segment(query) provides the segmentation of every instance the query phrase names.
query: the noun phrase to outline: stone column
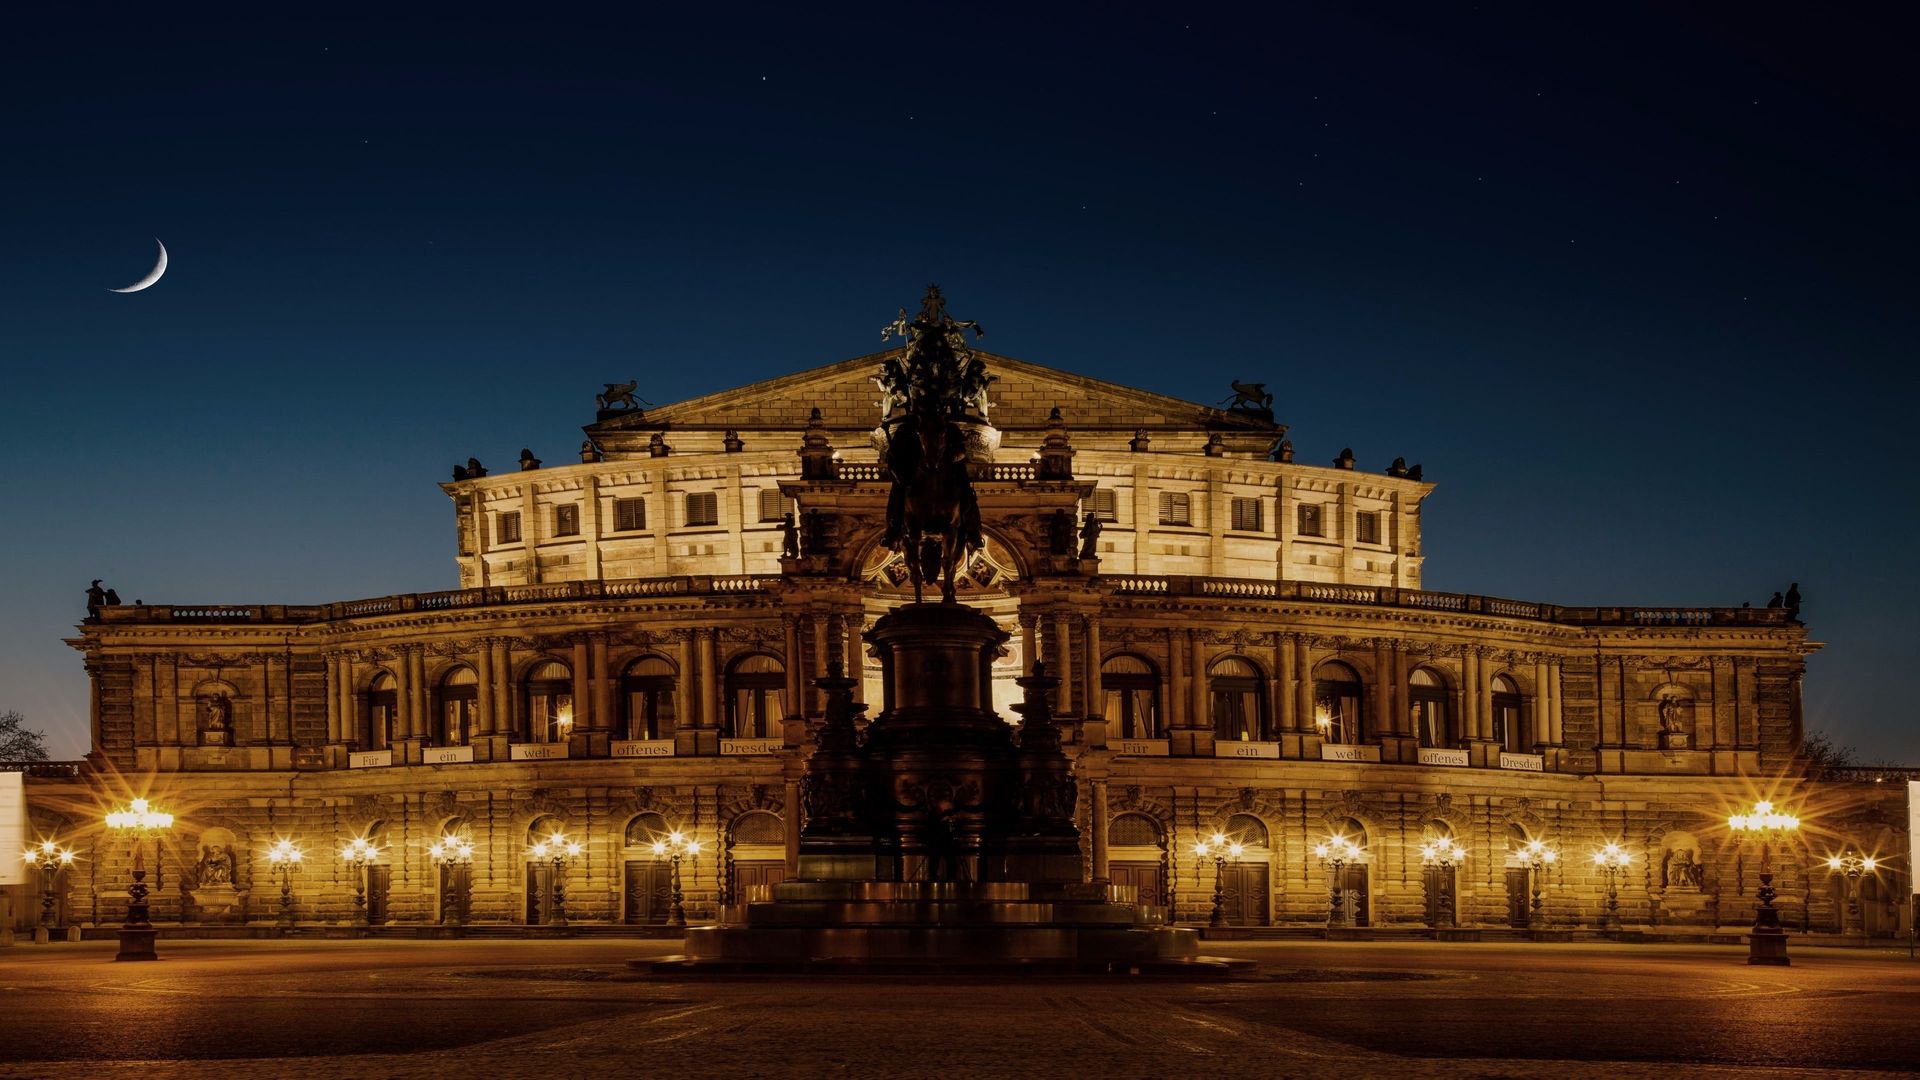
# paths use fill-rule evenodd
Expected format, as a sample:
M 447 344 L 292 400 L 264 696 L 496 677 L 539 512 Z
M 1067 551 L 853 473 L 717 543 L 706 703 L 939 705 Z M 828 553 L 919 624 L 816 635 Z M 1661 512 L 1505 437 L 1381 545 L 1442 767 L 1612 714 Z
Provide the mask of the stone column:
M 1053 620 L 1054 647 L 1047 658 L 1051 668 L 1050 673 L 1059 678 L 1055 711 L 1059 715 L 1075 715 L 1072 671 L 1073 667 L 1070 616 L 1058 613 Z
M 1085 661 L 1083 665 L 1083 712 L 1090 717 L 1100 710 L 1102 698 L 1101 677 L 1101 654 L 1102 650 L 1098 617 L 1091 614 L 1085 617 L 1084 629 L 1085 649 Z
M 1482 674 L 1482 663 L 1479 649 L 1468 645 L 1463 651 L 1463 672 L 1461 701 L 1462 707 L 1461 732 L 1471 739 L 1485 738 L 1487 734 L 1483 729 L 1480 686 Z
M 1187 630 L 1187 639 L 1189 654 L 1188 668 L 1190 700 L 1189 725 L 1195 730 L 1194 753 L 1209 757 L 1213 752 L 1214 739 L 1213 722 L 1208 705 L 1206 645 L 1202 631 Z
M 676 694 L 676 753 L 680 741 L 678 735 L 680 729 L 697 725 L 699 696 L 694 645 L 694 630 L 675 630 Z
M 409 692 L 411 715 L 408 728 L 416 740 L 424 740 L 430 737 L 433 725 L 433 719 L 429 711 L 429 696 L 425 668 L 425 655 L 423 647 L 415 646 L 407 653 L 410 676 L 410 687 Z
M 1316 733 L 1313 676 L 1306 636 L 1297 634 L 1292 637 L 1291 657 L 1294 676 L 1294 715 L 1297 729 L 1304 733 Z
M 497 734 L 498 726 L 494 686 L 495 678 L 492 644 L 489 639 L 482 639 L 477 650 L 476 736 L 491 736 Z
M 328 656 L 326 663 L 327 743 L 340 743 L 344 741 L 343 734 L 344 727 L 341 712 L 341 699 L 339 688 L 341 683 L 340 662 L 336 657 Z M 164 692 L 170 699 L 173 695 L 172 678 L 164 680 Z M 167 666 L 172 667 L 170 661 Z
M 1023 677 L 1032 675 L 1038 647 L 1037 634 L 1037 616 L 1022 612 L 1018 617 L 1021 639 L 1021 660 Z
M 854 680 L 854 685 L 851 689 L 854 702 L 864 703 L 864 672 L 865 660 L 864 637 L 864 609 L 849 617 L 847 627 L 848 644 L 845 665 L 846 676 Z
M 1562 704 L 1562 664 L 1556 659 L 1549 662 L 1549 688 L 1551 696 L 1551 708 L 1549 716 L 1549 744 L 1556 748 L 1564 746 L 1564 718 Z
M 490 640 L 489 644 L 492 660 L 492 683 L 487 689 L 494 697 L 495 734 L 502 737 L 501 759 L 508 756 L 503 744 L 512 736 L 515 726 L 515 710 L 509 649 L 506 641 L 497 638 Z
M 1168 654 L 1167 692 L 1169 731 L 1180 730 L 1188 727 L 1188 704 L 1189 698 L 1186 687 L 1185 664 L 1182 633 L 1170 628 L 1167 632 Z
M 1284 733 L 1296 733 L 1298 729 L 1297 701 L 1294 688 L 1298 678 L 1295 668 L 1292 636 L 1285 634 L 1276 634 L 1272 668 L 1274 676 L 1271 698 L 1274 704 L 1277 730 Z
M 595 633 L 589 637 L 589 645 L 592 704 L 592 731 L 608 734 L 616 729 L 618 718 L 614 704 L 615 677 L 609 668 L 608 641 L 605 633 Z M 619 732 L 622 738 L 626 732 Z
M 807 703 L 806 712 L 810 715 L 818 715 L 824 710 L 824 695 L 811 681 L 824 676 L 828 649 L 828 616 L 816 614 L 811 617 L 812 631 L 812 662 L 807 671 L 806 699 Z
M 717 754 L 721 717 L 722 674 L 719 670 L 715 632 L 712 628 L 701 628 L 698 633 L 699 663 L 702 681 L 700 724 L 701 730 L 697 742 L 699 754 Z
M 1537 659 L 1535 665 L 1535 686 L 1530 719 L 1533 735 L 1531 743 L 1536 753 L 1551 741 L 1549 729 L 1551 705 L 1549 666 L 1545 659 Z
M 1109 817 L 1109 801 L 1108 782 L 1104 780 L 1094 780 L 1091 786 L 1091 843 L 1092 877 L 1095 882 L 1105 883 L 1110 881 L 1109 843 L 1108 829 Z
M 802 827 L 802 801 L 800 780 L 790 777 L 785 780 L 785 802 L 783 816 L 785 832 L 785 874 L 788 880 L 798 876 L 799 870 L 799 849 Z
M 801 662 L 799 619 L 793 615 L 782 615 L 782 622 L 784 655 L 783 664 L 786 674 L 786 698 L 788 710 L 791 715 L 803 715 L 805 710 L 802 696 L 805 686 Z
M 589 649 L 587 641 L 584 637 L 576 635 L 571 642 L 571 693 L 573 701 L 573 716 L 572 735 L 581 736 L 596 725 L 600 718 L 598 712 L 590 707 L 591 686 L 589 664 Z

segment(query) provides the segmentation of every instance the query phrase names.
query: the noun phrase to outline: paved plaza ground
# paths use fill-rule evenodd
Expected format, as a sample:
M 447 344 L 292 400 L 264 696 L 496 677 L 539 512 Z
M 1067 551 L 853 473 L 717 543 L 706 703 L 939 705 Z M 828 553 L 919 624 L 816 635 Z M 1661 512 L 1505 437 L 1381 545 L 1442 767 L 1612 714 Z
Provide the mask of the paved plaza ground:
M 415 941 L 166 941 L 158 964 L 113 964 L 111 942 L 0 948 L 0 1077 L 340 1077 L 809 1076 L 1207 1076 L 1786 1076 L 1827 1068 L 1908 1072 L 1920 1066 L 1920 965 L 1898 951 L 1797 948 L 1792 968 L 1748 968 L 1730 947 L 1402 942 L 1211 942 L 1208 952 L 1258 960 L 1259 974 L 1219 983 L 1084 980 L 942 981 L 928 979 L 660 981 L 627 969 L 627 958 L 671 954 L 678 943 L 614 939 Z

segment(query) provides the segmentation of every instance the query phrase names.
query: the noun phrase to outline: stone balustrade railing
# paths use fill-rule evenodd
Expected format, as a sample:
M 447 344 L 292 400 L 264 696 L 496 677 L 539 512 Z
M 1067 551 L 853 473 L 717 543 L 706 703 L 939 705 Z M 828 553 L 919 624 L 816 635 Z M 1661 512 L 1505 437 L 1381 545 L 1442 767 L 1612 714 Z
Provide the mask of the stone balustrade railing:
M 79 776 L 85 763 L 81 761 L 32 761 L 0 761 L 0 772 L 19 772 L 29 777 L 55 779 L 71 779 Z
M 1331 583 L 1173 575 L 1104 575 L 1098 580 L 1121 595 L 1156 595 L 1249 600 L 1286 600 L 1455 612 L 1576 625 L 1636 627 L 1789 626 L 1785 609 L 1715 608 L 1569 607 L 1466 594 Z M 578 581 L 407 594 L 318 605 L 126 605 L 97 609 L 98 620 L 105 624 L 171 622 L 204 623 L 300 623 L 547 601 L 642 598 L 693 595 L 740 595 L 766 592 L 778 577 L 751 575 L 694 575 L 677 577 Z
M 1790 621 L 1784 609 L 1723 608 L 1571 607 L 1473 595 L 1373 586 L 1278 580 L 1234 579 L 1173 575 L 1103 575 L 1100 580 L 1120 594 L 1298 600 L 1336 604 L 1415 608 L 1582 625 L 1661 626 L 1787 626 Z

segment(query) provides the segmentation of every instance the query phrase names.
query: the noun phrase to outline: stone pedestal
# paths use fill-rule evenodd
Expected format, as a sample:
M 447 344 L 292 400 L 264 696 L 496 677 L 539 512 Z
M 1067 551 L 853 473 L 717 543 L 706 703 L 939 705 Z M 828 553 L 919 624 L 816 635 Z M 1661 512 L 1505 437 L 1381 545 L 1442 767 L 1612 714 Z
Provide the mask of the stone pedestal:
M 243 904 L 247 893 L 236 889 L 229 883 L 197 887 L 189 893 L 196 920 L 201 922 L 234 923 L 242 921 Z

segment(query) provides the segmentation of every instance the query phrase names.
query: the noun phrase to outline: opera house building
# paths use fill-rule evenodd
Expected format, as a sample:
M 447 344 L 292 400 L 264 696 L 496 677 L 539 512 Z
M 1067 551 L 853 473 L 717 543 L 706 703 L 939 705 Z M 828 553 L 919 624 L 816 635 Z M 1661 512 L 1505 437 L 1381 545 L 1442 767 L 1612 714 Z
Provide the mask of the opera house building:
M 1751 924 L 1762 857 L 1727 828 L 1727 815 L 1764 798 L 1799 814 L 1806 826 L 1770 850 L 1781 920 L 1789 929 L 1890 935 L 1906 927 L 1905 869 L 1851 881 L 1824 861 L 1839 850 L 1903 852 L 1906 828 L 1894 783 L 1812 774 L 1802 756 L 1802 680 L 1815 643 L 1789 607 L 1586 606 L 1424 588 L 1423 509 L 1436 484 L 1395 456 L 1415 447 L 1293 448 L 1264 388 L 1237 384 L 1231 404 L 1204 405 L 984 353 L 993 377 L 973 435 L 992 459 L 974 478 L 985 544 L 959 569 L 959 596 L 1010 634 L 982 691 L 1004 717 L 1037 662 L 1060 680 L 1051 707 L 1073 769 L 1085 879 L 1129 888 L 1173 923 L 1320 933 L 1687 933 Z M 461 465 L 442 485 L 458 581 L 450 589 L 314 604 L 98 603 L 71 638 L 91 686 L 91 752 L 85 762 L 27 770 L 27 839 L 55 838 L 80 856 L 51 875 L 49 923 L 107 932 L 126 916 L 134 843 L 100 824 L 102 812 L 138 794 L 175 816 L 147 839 L 144 868 L 157 926 L 435 932 L 444 925 L 664 927 L 713 919 L 796 872 L 806 769 L 832 667 L 877 714 L 883 690 L 866 634 L 883 613 L 913 600 L 912 575 L 881 541 L 889 493 L 874 434 L 889 406 L 876 382 L 885 352 L 654 408 L 609 385 L 577 451 Z M 14 923 L 23 931 L 41 917 L 38 877 L 15 892 Z

